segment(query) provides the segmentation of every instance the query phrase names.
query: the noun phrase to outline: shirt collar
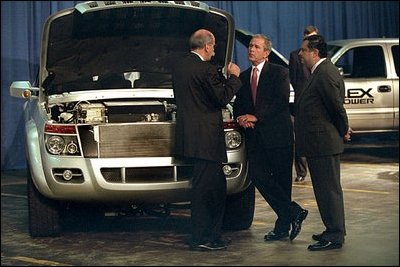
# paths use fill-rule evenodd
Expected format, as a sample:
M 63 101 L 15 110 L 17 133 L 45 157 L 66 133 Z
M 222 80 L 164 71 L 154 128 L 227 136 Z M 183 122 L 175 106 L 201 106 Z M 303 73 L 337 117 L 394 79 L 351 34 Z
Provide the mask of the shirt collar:
M 200 57 L 201 60 L 204 61 L 205 61 L 203 57 L 201 55 L 194 51 L 191 51 L 191 53 L 195 54 Z
M 257 68 L 259 74 L 263 68 L 264 65 L 266 61 L 264 59 L 264 61 L 260 63 L 256 66 L 252 66 L 252 70 L 255 68 Z

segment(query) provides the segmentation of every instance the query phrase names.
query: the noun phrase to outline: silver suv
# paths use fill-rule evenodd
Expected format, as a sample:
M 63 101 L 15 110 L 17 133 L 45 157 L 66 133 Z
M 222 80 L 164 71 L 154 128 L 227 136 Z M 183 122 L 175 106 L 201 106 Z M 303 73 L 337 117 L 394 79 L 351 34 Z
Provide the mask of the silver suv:
M 389 132 L 394 131 L 398 131 L 399 127 L 399 39 L 378 38 L 374 39 L 369 39 L 355 39 L 341 40 L 328 42 L 328 46 L 329 54 L 333 63 L 340 69 L 344 77 L 346 91 L 345 102 L 345 106 L 349 119 L 350 127 L 357 133 Z
M 58 235 L 62 229 L 62 215 L 71 205 L 85 207 L 87 203 L 93 204 L 113 210 L 118 207 L 147 210 L 148 205 L 167 210 L 172 203 L 186 203 L 190 201 L 190 181 L 192 165 L 174 158 L 174 136 L 176 112 L 180 111 L 175 105 L 170 71 L 171 62 L 188 50 L 188 37 L 198 28 L 206 28 L 213 32 L 217 39 L 216 55 L 212 62 L 220 68 L 222 76 L 232 55 L 235 32 L 234 22 L 230 14 L 202 3 L 191 1 L 95 1 L 77 4 L 74 8 L 63 10 L 49 17 L 44 26 L 42 38 L 39 76 L 37 84 L 33 86 L 27 81 L 13 82 L 10 88 L 10 95 L 27 99 L 24 108 L 28 179 L 29 230 L 32 237 Z M 238 125 L 233 121 L 229 107 L 220 111 L 223 113 L 228 161 L 223 168 L 227 181 L 228 197 L 224 225 L 227 229 L 246 229 L 252 224 L 254 212 L 254 188 L 248 179 L 244 139 Z M 91 213 L 88 208 L 84 213 Z

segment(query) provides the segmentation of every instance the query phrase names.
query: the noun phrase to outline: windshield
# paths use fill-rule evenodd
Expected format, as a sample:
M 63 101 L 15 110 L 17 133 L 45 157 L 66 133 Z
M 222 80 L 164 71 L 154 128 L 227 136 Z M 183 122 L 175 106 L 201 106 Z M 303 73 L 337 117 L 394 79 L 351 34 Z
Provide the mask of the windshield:
M 341 50 L 341 46 L 333 45 L 329 45 L 328 43 L 327 47 L 328 57 L 331 58 L 340 48 Z

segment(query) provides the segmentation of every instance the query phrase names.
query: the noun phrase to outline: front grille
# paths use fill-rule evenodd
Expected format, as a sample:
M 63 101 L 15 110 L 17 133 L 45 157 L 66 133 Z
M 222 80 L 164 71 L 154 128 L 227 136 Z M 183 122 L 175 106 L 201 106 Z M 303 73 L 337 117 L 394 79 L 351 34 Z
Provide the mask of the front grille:
M 169 182 L 184 181 L 189 180 L 192 174 L 193 166 L 171 166 L 169 167 L 151 167 L 129 168 L 101 168 L 101 172 L 105 180 L 110 183 L 156 183 Z
M 173 143 L 175 127 L 175 123 L 153 122 L 148 123 L 135 123 L 123 125 L 124 124 L 109 124 L 99 126 L 99 157 L 102 158 L 129 157 L 169 157 L 173 155 L 174 143 Z

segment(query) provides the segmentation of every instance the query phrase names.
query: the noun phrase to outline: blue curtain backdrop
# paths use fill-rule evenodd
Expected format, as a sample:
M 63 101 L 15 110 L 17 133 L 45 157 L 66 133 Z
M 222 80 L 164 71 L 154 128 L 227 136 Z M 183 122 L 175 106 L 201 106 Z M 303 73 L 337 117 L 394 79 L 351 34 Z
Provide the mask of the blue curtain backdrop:
M 266 1 L 204 1 L 209 5 L 225 10 L 232 14 L 236 23 L 236 27 L 255 33 L 262 33 L 268 35 L 273 42 L 273 46 L 287 58 L 290 52 L 300 46 L 304 27 L 308 25 L 316 25 L 327 40 L 357 38 L 382 37 L 399 37 L 399 3 L 390 1 Z M 25 159 L 23 113 L 24 100 L 10 97 L 9 92 L 9 87 L 12 81 L 21 80 L 35 81 L 39 60 L 41 33 L 44 22 L 48 16 L 62 9 L 69 8 L 82 1 L 1 1 L 1 170 L 24 169 L 26 165 Z M 234 59 L 242 69 L 248 68 L 248 64 L 245 47 L 237 43 L 234 55 Z

